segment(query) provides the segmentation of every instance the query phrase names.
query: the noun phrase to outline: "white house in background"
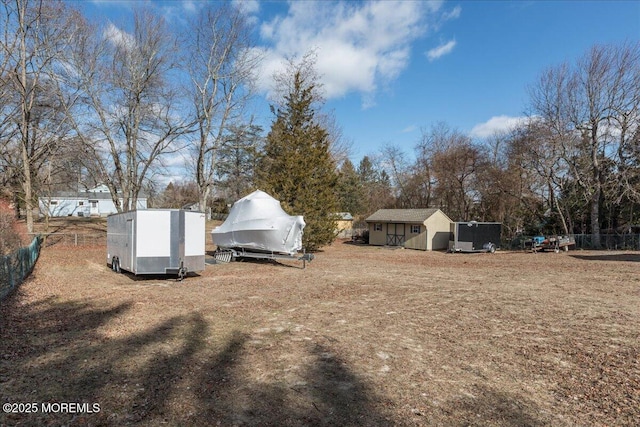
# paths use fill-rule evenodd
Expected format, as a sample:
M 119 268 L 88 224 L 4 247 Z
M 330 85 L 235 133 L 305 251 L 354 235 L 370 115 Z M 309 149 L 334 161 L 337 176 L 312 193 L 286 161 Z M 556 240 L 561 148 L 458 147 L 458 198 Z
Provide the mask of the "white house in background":
M 81 192 L 60 192 L 52 194 L 51 197 L 39 197 L 39 206 L 42 216 L 47 214 L 52 217 L 77 216 L 83 217 L 96 216 L 104 217 L 117 212 L 109 191 L 107 185 L 100 185 L 98 187 Z M 147 209 L 147 198 L 144 196 L 138 198 L 136 209 Z M 121 196 L 119 200 L 122 205 L 123 201 Z

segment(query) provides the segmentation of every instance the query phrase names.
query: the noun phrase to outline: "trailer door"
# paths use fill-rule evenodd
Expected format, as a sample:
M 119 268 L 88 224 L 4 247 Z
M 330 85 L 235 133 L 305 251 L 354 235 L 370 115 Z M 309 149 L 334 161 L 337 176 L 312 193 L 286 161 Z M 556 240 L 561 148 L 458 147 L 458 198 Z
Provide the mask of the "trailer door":
M 135 237 L 134 219 L 127 219 L 126 224 L 126 246 L 121 263 L 121 267 L 125 269 L 134 273 L 136 272 L 133 264 L 134 256 L 134 235 Z

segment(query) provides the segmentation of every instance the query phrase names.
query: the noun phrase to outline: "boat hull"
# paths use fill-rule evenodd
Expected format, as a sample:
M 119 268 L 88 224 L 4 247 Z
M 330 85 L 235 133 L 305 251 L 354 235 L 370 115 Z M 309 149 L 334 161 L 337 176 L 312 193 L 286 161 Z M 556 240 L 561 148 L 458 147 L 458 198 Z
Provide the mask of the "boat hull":
M 305 224 L 302 216 L 290 216 L 283 211 L 278 201 L 264 192 L 257 191 L 237 201 L 233 206 L 226 221 L 211 232 L 213 242 L 218 248 L 243 249 L 254 251 L 294 254 L 302 249 L 302 237 Z
M 213 243 L 220 248 L 242 248 L 250 250 L 272 252 L 285 253 L 289 254 L 294 253 L 302 249 L 302 230 L 304 226 L 304 222 L 301 217 L 281 217 L 264 220 L 243 221 L 243 223 L 235 224 L 230 230 L 220 229 L 215 229 L 211 232 Z

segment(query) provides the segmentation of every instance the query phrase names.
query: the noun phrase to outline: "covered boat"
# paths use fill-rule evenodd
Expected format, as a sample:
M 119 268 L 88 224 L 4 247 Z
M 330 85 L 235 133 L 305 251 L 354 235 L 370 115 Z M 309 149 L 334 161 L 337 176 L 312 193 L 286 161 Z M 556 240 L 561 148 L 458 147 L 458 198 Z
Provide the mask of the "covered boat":
M 305 224 L 302 216 L 290 216 L 281 207 L 280 202 L 263 191 L 257 190 L 234 203 L 225 222 L 211 231 L 213 242 L 219 248 L 237 249 L 288 254 L 294 254 L 302 249 L 302 237 Z

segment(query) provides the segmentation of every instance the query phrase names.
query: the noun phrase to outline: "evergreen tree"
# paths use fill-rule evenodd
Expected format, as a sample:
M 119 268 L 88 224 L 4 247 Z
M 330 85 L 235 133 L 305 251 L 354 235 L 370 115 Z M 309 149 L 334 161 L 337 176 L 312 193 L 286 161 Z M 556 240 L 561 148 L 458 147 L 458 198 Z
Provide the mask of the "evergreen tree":
M 378 178 L 377 172 L 369 157 L 370 156 L 364 156 L 362 160 L 360 161 L 358 169 L 358 174 L 362 183 L 366 185 L 372 183 L 376 182 Z
M 254 178 L 258 154 L 263 140 L 261 127 L 252 124 L 237 126 L 231 126 L 229 130 L 229 134 L 223 141 L 218 153 L 218 167 L 216 175 L 219 181 L 219 186 L 224 190 L 231 203 L 243 197 L 247 195 L 254 186 Z
M 318 102 L 314 80 L 308 78 L 308 71 L 299 67 L 292 72 L 289 93 L 285 95 L 283 105 L 277 109 L 275 120 L 267 137 L 264 153 L 259 166 L 257 179 L 258 187 L 280 200 L 284 210 L 290 214 L 303 215 L 306 225 L 304 232 L 303 244 L 306 250 L 315 250 L 332 242 L 335 238 L 336 226 L 335 214 L 338 208 L 335 190 L 337 179 L 334 162 L 331 157 L 328 133 L 316 120 L 315 106 Z
M 364 156 L 359 164 L 357 172 L 364 197 L 363 211 L 367 216 L 379 209 L 384 208 L 396 208 L 390 178 L 384 169 L 380 170 L 376 167 L 368 156 Z
M 361 214 L 364 210 L 365 196 L 363 187 L 359 176 L 350 160 L 346 159 L 343 163 L 338 176 L 338 183 L 337 192 L 341 211 L 350 213 L 355 216 Z

